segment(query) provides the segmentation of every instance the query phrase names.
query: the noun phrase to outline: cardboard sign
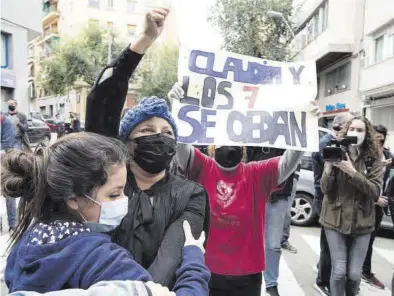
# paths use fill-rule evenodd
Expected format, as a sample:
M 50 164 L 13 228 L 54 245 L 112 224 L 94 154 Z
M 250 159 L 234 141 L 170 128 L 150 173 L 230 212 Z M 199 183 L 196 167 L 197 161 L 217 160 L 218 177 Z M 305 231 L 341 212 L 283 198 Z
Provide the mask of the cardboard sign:
M 182 83 L 185 94 L 183 99 L 173 102 L 173 114 L 176 119 L 179 131 L 179 142 L 197 145 L 216 145 L 259 146 L 285 148 L 306 151 L 318 151 L 318 120 L 315 115 L 310 113 L 310 102 L 314 100 L 317 94 L 316 70 L 314 62 L 291 63 L 277 62 L 240 55 L 224 51 L 209 51 L 181 48 L 179 58 L 178 79 Z

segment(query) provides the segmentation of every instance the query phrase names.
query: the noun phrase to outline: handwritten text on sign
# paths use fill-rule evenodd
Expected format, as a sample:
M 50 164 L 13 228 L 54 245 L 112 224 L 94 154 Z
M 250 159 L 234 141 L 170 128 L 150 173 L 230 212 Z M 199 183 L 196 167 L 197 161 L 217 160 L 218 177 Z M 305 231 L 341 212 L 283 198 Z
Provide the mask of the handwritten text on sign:
M 316 71 L 314 62 L 294 63 L 283 63 L 265 60 L 244 56 L 222 51 L 214 52 L 199 50 L 188 50 L 183 47 L 180 51 L 178 75 L 186 95 L 183 99 L 173 104 L 173 112 L 179 128 L 179 142 L 201 145 L 240 145 L 263 146 L 314 151 L 318 146 L 317 118 L 309 113 L 309 102 L 315 98 L 317 90 L 316 81 Z

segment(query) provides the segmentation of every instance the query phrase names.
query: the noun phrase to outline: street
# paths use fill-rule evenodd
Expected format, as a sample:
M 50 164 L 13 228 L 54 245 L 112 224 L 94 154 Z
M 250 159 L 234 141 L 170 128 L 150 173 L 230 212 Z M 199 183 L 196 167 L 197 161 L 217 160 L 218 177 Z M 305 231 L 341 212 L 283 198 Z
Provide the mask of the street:
M 279 281 L 279 292 L 285 296 L 315 296 L 320 295 L 313 287 L 316 277 L 316 264 L 319 256 L 320 248 L 320 228 L 316 227 L 301 227 L 291 226 L 290 243 L 298 249 L 298 253 L 294 254 L 283 251 L 280 264 Z M 374 251 L 372 259 L 372 270 L 376 275 L 386 286 L 386 290 L 381 290 L 370 286 L 363 282 L 361 284 L 361 291 L 360 296 L 368 296 L 372 295 L 377 296 L 390 296 L 391 292 L 387 290 L 391 285 L 391 280 L 393 275 L 394 261 L 394 234 L 389 235 L 385 234 L 386 237 L 377 237 L 374 244 Z M 264 288 L 262 294 L 265 295 Z
M 314 290 L 313 286 L 316 275 L 315 267 L 318 259 L 320 230 L 318 227 L 300 227 L 292 226 L 291 230 L 290 241 L 298 250 L 298 254 L 292 254 L 284 251 L 280 264 L 279 289 L 281 295 L 288 296 L 316 296 L 320 295 Z M 370 286 L 363 282 L 361 284 L 361 291 L 360 296 L 390 296 L 391 294 L 389 289 L 393 273 L 394 261 L 394 250 L 393 246 L 394 240 L 394 234 L 384 233 L 384 237 L 377 237 L 374 246 L 373 262 L 372 267 L 377 276 L 386 286 L 386 290 L 381 290 Z M 7 247 L 8 234 L 2 234 L 0 237 L 0 251 L 3 256 Z M 6 257 L 2 256 L 0 262 L 0 270 L 3 271 L 6 263 Z M 7 294 L 2 273 L 1 277 L 2 285 L 1 295 Z M 265 296 L 265 290 L 263 286 L 261 295 Z

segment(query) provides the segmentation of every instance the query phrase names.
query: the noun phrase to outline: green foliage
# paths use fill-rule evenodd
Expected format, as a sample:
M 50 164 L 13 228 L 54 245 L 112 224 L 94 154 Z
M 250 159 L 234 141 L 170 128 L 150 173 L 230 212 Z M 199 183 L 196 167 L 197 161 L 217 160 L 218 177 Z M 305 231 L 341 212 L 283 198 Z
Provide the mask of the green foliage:
M 167 95 L 173 85 L 177 80 L 177 73 L 178 57 L 179 49 L 174 45 L 168 45 L 160 47 L 156 45 L 147 53 L 137 71 L 137 76 L 141 86 L 140 93 L 140 97 L 156 96 L 167 100 Z
M 107 65 L 108 49 L 109 38 L 107 33 L 94 26 L 90 26 L 79 34 L 76 38 L 63 40 L 53 49 L 49 57 L 41 61 L 41 67 L 39 75 L 39 85 L 49 93 L 54 94 L 64 94 L 73 87 L 76 82 L 80 81 L 92 85 L 102 69 Z M 119 42 L 115 39 L 112 45 L 112 56 L 118 55 L 125 47 L 125 43 Z
M 272 18 L 267 14 L 270 10 L 283 13 L 284 17 L 289 21 L 292 11 L 292 0 L 217 0 L 211 16 L 209 20 L 214 24 L 218 26 L 223 36 L 225 49 L 236 53 L 279 61 L 285 60 L 287 55 L 287 46 L 286 41 L 291 34 L 281 18 Z

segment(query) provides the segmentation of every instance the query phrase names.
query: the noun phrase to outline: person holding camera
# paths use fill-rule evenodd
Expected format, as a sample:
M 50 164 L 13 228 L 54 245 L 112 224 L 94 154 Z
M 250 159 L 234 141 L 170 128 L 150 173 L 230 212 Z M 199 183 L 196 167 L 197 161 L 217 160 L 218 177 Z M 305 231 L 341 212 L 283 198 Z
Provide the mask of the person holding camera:
M 312 167 L 314 175 L 314 189 L 315 187 L 314 206 L 319 216 L 320 216 L 324 195 L 321 189 L 320 182 L 321 184 L 321 179 L 324 169 L 324 163 L 322 154 L 324 147 L 326 147 L 330 141 L 336 138 L 338 133 L 342 130 L 342 127 L 354 116 L 350 113 L 340 113 L 335 116 L 333 122 L 332 132 L 321 138 L 319 145 L 319 152 L 312 153 Z M 321 229 L 320 242 L 320 254 L 317 268 L 318 270 L 316 281 L 314 287 L 318 291 L 323 295 L 330 295 L 330 286 L 331 264 L 331 259 L 328 245 L 323 226 Z
M 375 215 L 374 204 L 379 199 L 382 186 L 382 167 L 379 146 L 375 131 L 367 118 L 359 116 L 351 119 L 338 135 L 337 140 L 346 137 L 357 137 L 357 143 L 351 144 L 347 147 L 342 146 L 343 154 L 343 160 L 339 162 L 325 161 L 324 170 L 321 181 L 321 188 L 324 196 L 320 218 L 320 222 L 324 228 L 331 255 L 332 266 L 330 284 L 331 295 L 335 296 L 356 295 L 358 291 L 361 279 L 362 268 L 369 244 L 371 234 L 374 230 L 375 224 Z

